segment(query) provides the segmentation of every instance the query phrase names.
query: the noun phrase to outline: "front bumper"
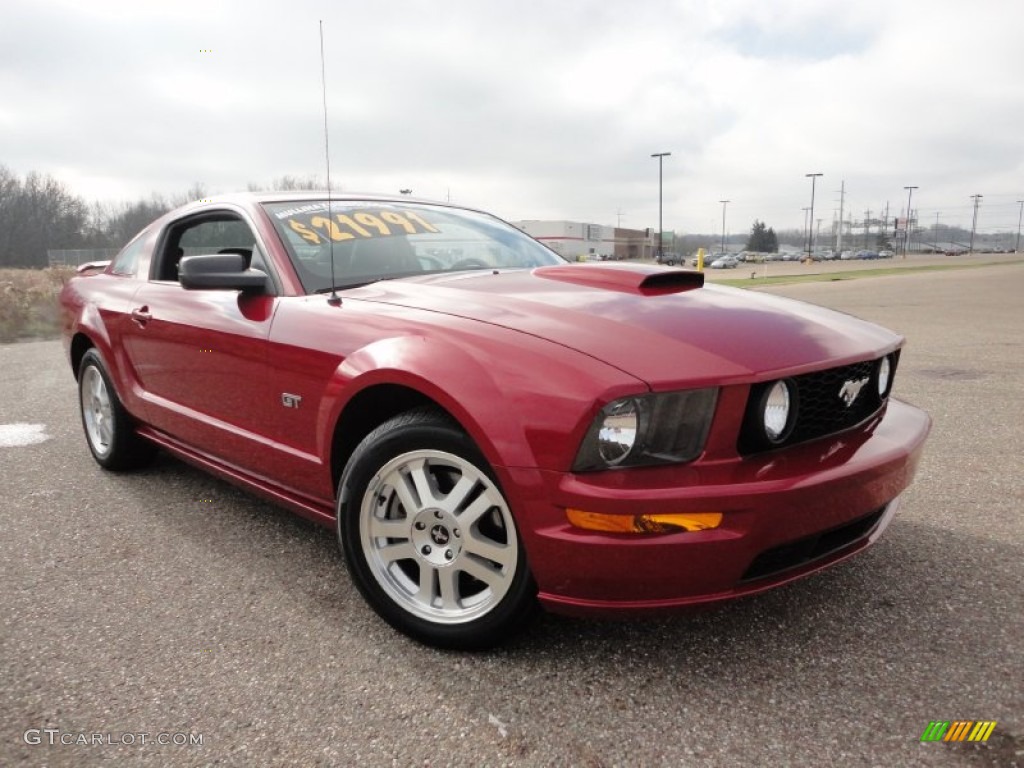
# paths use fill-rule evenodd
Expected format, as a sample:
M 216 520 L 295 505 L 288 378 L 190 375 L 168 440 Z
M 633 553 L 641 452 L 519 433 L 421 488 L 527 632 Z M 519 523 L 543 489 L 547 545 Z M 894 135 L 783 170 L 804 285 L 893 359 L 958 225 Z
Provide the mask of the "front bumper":
M 897 496 L 912 482 L 930 426 L 930 418 L 917 408 L 892 399 L 883 413 L 865 425 L 839 435 L 753 457 L 685 465 L 578 474 L 505 467 L 515 493 L 521 531 L 542 604 L 555 612 L 587 615 L 639 613 L 720 601 L 756 593 L 799 578 L 857 553 L 877 540 L 895 513 Z M 723 512 L 723 522 L 717 529 L 662 535 L 607 534 L 582 530 L 567 523 L 566 507 L 612 514 Z

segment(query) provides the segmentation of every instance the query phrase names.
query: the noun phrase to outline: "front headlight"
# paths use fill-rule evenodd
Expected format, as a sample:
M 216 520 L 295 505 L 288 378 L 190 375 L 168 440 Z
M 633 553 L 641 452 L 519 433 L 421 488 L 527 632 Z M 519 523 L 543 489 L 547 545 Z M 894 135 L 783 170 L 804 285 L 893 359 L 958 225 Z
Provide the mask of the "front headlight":
M 598 427 L 597 446 L 600 457 L 608 466 L 615 466 L 625 459 L 635 446 L 640 426 L 640 415 L 636 399 L 619 400 L 603 412 L 603 416 Z
M 646 394 L 616 400 L 604 407 L 593 421 L 583 441 L 573 466 L 573 471 L 603 470 L 617 467 L 686 462 L 696 458 L 703 449 L 713 414 L 718 389 L 709 388 L 679 392 Z

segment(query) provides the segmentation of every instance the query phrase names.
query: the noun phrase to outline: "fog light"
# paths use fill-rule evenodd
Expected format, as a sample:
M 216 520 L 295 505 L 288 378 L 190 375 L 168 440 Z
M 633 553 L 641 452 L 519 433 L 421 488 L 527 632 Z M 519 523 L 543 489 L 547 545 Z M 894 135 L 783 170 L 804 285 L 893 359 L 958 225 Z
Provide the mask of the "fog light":
M 891 381 L 891 362 L 889 356 L 885 356 L 880 360 L 877 371 L 877 387 L 879 398 L 884 399 L 888 393 Z
M 763 423 L 765 435 L 771 443 L 781 442 L 788 434 L 791 423 L 791 394 L 789 382 L 784 380 L 775 383 L 768 392 L 763 401 Z
M 675 513 L 628 515 L 608 514 L 590 512 L 568 508 L 566 512 L 567 518 L 573 526 L 587 530 L 620 533 L 647 534 L 659 534 L 706 530 L 718 527 L 723 517 L 722 513 Z

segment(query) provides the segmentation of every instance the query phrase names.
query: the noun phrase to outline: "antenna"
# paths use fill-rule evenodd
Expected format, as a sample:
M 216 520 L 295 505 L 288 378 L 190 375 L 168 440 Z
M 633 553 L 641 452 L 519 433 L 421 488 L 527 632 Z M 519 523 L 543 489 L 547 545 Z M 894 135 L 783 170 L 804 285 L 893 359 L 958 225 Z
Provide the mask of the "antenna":
M 322 20 L 319 20 L 322 92 L 324 121 L 325 159 L 326 166 L 328 202 L 328 219 L 333 218 L 332 208 L 329 143 L 327 107 L 323 27 Z M 329 225 L 327 235 L 329 240 L 331 271 L 331 293 L 328 299 L 328 303 L 333 306 L 341 305 L 341 299 L 336 292 L 336 287 L 334 257 L 334 240 L 331 236 L 331 228 Z

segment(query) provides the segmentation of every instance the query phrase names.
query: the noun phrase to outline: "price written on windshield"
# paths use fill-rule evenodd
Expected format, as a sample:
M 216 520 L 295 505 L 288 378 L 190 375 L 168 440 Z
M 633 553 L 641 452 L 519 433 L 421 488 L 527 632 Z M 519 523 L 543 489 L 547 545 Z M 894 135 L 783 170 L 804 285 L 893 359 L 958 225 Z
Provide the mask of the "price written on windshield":
M 441 231 L 414 211 L 405 211 L 383 210 L 379 211 L 362 210 L 337 214 L 332 217 L 319 214 L 289 218 L 286 225 L 310 244 L 318 245 L 328 238 L 336 242 L 349 240 L 429 233 L 437 233 Z

